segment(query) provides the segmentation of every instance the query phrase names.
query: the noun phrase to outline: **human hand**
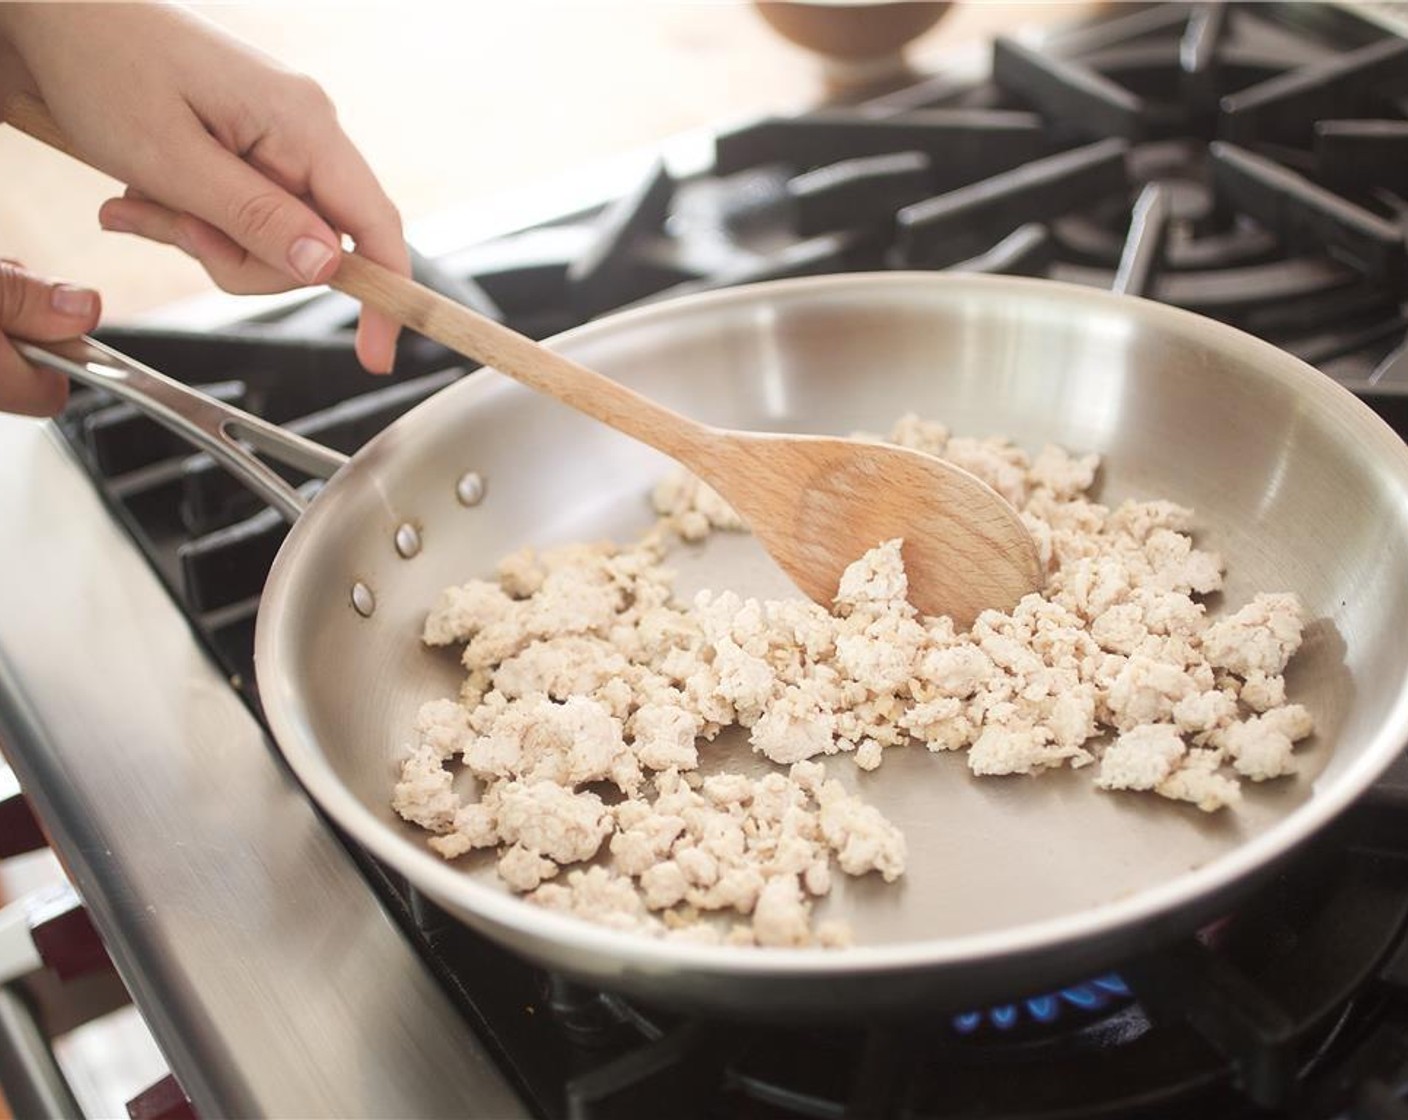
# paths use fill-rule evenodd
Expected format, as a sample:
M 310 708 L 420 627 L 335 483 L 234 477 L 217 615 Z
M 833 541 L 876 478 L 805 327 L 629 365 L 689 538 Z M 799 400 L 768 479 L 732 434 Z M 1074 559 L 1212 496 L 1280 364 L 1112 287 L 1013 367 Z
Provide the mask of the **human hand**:
M 199 261 L 220 287 L 236 293 L 271 292 L 329 280 L 341 255 L 340 232 L 350 235 L 360 253 L 406 276 L 411 271 L 399 215 L 360 154 L 339 127 L 332 104 L 318 86 L 187 12 L 163 5 L 0 3 L 0 33 L 23 63 L 16 85 L 40 96 L 82 158 L 129 185 L 125 196 L 104 202 L 99 214 L 102 227 L 175 245 Z M 391 370 L 399 326 L 386 316 L 366 309 L 359 325 L 356 347 L 360 362 L 373 373 Z
M 100 297 L 95 291 L 33 275 L 17 262 L 0 259 L 0 411 L 37 416 L 53 416 L 63 409 L 68 397 L 68 380 L 53 371 L 35 366 L 23 359 L 10 340 L 14 338 L 37 342 L 53 342 L 74 338 L 94 329 L 101 313 Z

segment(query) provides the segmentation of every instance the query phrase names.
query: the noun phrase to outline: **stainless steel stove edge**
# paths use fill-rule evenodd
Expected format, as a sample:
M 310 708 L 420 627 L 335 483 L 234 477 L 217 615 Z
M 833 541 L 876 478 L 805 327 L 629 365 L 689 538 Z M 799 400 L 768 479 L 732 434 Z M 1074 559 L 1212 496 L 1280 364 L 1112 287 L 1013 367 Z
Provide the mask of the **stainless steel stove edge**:
M 262 729 L 192 634 L 184 617 L 50 425 L 0 416 L 0 729 L 8 756 L 157 1041 L 200 1115 L 521 1117 L 531 1113 L 368 888 L 362 875 L 285 769 Z

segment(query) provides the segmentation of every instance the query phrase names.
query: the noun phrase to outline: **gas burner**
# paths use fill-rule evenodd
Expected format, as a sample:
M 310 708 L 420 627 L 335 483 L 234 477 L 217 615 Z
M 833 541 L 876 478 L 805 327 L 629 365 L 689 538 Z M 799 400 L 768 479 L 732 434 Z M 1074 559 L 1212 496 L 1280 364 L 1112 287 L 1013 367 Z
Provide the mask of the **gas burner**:
M 1034 1027 L 1041 1028 L 1057 1025 L 1065 1018 L 1112 1014 L 1128 1005 L 1134 996 L 1125 981 L 1113 972 L 1047 994 L 998 1005 L 979 1011 L 962 1012 L 951 1019 L 953 1030 L 961 1036 L 987 1035 L 994 1031 L 1017 1037 Z

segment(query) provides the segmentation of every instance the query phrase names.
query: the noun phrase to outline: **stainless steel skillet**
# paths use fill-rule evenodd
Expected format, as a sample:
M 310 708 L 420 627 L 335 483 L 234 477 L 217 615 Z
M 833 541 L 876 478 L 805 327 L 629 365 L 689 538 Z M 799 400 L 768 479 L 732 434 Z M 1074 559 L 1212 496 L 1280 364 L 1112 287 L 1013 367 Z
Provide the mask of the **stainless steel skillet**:
M 1202 542 L 1227 556 L 1229 607 L 1260 590 L 1296 590 L 1314 620 L 1290 676 L 1290 690 L 1314 711 L 1321 731 L 1301 749 L 1301 776 L 1252 790 L 1240 812 L 1215 818 L 1141 795 L 1101 794 L 1078 772 L 1033 779 L 971 779 L 961 757 L 894 750 L 875 774 L 858 774 L 844 756 L 827 764 L 905 829 L 911 868 L 901 883 L 843 882 L 822 911 L 852 920 L 860 947 L 846 951 L 753 951 L 663 943 L 599 928 L 522 903 L 497 885 L 491 864 L 447 865 L 389 811 L 389 794 L 416 707 L 459 686 L 457 662 L 418 643 L 419 623 L 441 587 L 490 571 L 499 556 L 523 544 L 628 535 L 650 520 L 644 496 L 666 462 L 650 451 L 491 373 L 476 374 L 439 394 L 376 437 L 333 477 L 295 526 L 275 563 L 259 613 L 256 649 L 261 699 L 281 749 L 314 798 L 350 835 L 463 920 L 552 969 L 658 1002 L 741 1014 L 848 1014 L 929 1003 L 940 1009 L 1036 992 L 1200 924 L 1356 799 L 1408 741 L 1408 448 L 1365 405 L 1298 360 L 1230 328 L 1163 305 L 1037 280 L 887 273 L 790 280 L 704 295 L 613 316 L 559 337 L 552 345 L 677 409 L 718 425 L 832 433 L 885 428 L 904 410 L 943 420 L 961 434 L 1007 434 L 1034 451 L 1048 441 L 1105 455 L 1101 500 L 1165 496 L 1195 508 Z M 750 594 L 788 591 L 746 538 L 718 539 L 676 557 L 682 588 L 727 585 Z M 709 765 L 756 767 L 745 743 L 722 741 Z M 485 482 L 482 501 L 464 480 L 472 473 Z

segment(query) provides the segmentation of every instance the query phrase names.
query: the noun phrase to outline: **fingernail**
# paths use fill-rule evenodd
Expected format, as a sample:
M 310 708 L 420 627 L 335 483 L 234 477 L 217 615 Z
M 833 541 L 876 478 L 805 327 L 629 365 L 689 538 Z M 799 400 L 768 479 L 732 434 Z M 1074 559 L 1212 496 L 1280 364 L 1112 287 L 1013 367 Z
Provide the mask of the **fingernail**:
M 51 307 L 56 313 L 76 318 L 90 318 L 97 312 L 98 300 L 97 293 L 89 289 L 61 283 L 51 288 Z
M 314 283 L 322 271 L 335 256 L 334 250 L 322 242 L 310 237 L 301 237 L 294 242 L 288 254 L 289 262 L 295 273 L 306 283 Z
M 135 228 L 131 223 L 120 217 L 104 217 L 100 219 L 101 227 L 106 231 L 112 232 L 129 233 L 135 232 Z

